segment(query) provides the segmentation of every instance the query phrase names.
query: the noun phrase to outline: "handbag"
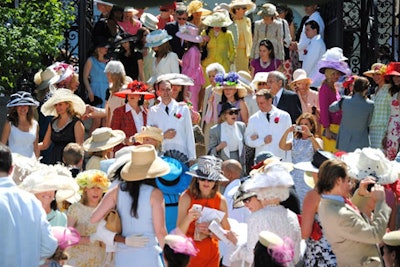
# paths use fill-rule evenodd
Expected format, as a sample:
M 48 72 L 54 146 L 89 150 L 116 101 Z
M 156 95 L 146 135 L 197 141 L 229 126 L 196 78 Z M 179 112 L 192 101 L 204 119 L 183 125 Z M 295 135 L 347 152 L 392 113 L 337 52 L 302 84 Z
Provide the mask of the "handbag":
M 311 235 L 310 233 L 310 238 L 316 241 L 319 241 L 322 237 L 323 233 L 322 232 L 321 226 L 319 225 L 318 221 L 314 220 Z M 297 217 L 300 225 L 300 227 L 302 223 L 302 219 L 301 215 L 298 214 Z
M 110 231 L 118 234 L 122 232 L 122 229 L 121 220 L 117 210 L 115 209 L 111 209 L 106 215 L 104 219 L 105 219 L 106 223 L 105 227 Z

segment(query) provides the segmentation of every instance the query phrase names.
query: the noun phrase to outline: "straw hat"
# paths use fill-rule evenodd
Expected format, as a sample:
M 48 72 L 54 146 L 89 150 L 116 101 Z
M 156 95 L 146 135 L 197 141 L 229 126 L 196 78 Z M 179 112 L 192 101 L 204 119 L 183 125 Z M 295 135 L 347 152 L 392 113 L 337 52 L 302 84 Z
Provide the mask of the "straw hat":
M 223 176 L 221 168 L 222 166 L 222 160 L 213 156 L 202 156 L 198 158 L 198 162 L 191 167 L 187 174 L 199 178 L 201 178 L 213 181 L 230 181 L 224 176 Z
M 58 247 L 63 250 L 69 247 L 79 244 L 80 239 L 80 235 L 78 231 L 74 228 L 72 227 L 52 226 L 51 228 L 53 236 L 57 239 L 58 243 Z
M 345 61 L 348 58 L 344 57 L 342 49 L 338 47 L 334 47 L 329 49 L 328 49 L 322 57 L 320 61 L 318 62 L 317 67 L 318 68 L 320 73 L 324 74 L 326 69 L 334 69 L 342 73 L 342 75 L 351 75 L 351 71 L 348 65 Z
M 92 133 L 92 136 L 85 140 L 83 144 L 84 150 L 88 152 L 94 152 L 103 151 L 114 147 L 119 144 L 123 142 L 126 137 L 125 133 L 121 130 L 114 130 L 110 128 L 106 127 L 96 128 Z
M 153 126 L 144 126 L 141 128 L 141 132 L 135 134 L 134 137 L 137 142 L 142 143 L 143 143 L 143 139 L 146 137 L 154 139 L 160 142 L 161 144 L 163 141 L 163 133 L 161 129 Z
M 32 106 L 37 107 L 39 104 L 39 102 L 34 100 L 31 94 L 31 93 L 24 91 L 18 91 L 18 92 L 11 95 L 10 98 L 9 102 L 7 103 L 7 107 L 10 108 L 10 107 L 25 106 Z
M 239 76 L 239 80 L 246 89 L 249 95 L 254 93 L 253 87 L 252 89 L 251 84 L 252 79 L 250 73 L 247 71 L 246 71 L 241 70 L 237 72 Z
M 296 83 L 298 81 L 306 81 L 310 84 L 312 83 L 312 79 L 308 78 L 307 75 L 306 71 L 302 69 L 298 69 L 293 72 L 293 80 L 289 84 L 290 87 L 293 87 L 294 83 Z
M 232 10 L 237 7 L 246 7 L 247 11 L 253 10 L 256 6 L 252 1 L 248 0 L 233 0 L 229 5 L 230 11 L 232 14 Z
M 384 244 L 391 246 L 397 247 L 400 246 L 400 230 L 396 230 L 398 231 L 394 231 L 386 233 L 383 237 L 383 240 Z
M 220 95 L 222 95 L 224 89 L 238 89 L 238 94 L 241 99 L 247 95 L 247 90 L 239 80 L 239 75 L 235 72 L 231 72 L 227 74 L 219 73 L 215 76 L 214 81 L 216 82 L 216 86 L 213 89 L 214 92 Z
M 198 0 L 192 0 L 187 7 L 187 11 L 189 16 L 190 16 L 194 13 L 200 12 L 202 13 L 201 16 L 206 16 L 211 14 L 212 12 L 213 11 L 203 8 L 203 2 Z
M 400 76 L 400 62 L 391 62 L 387 65 L 387 69 L 385 74 L 385 78 L 388 78 L 388 76 Z
M 380 63 L 374 63 L 371 67 L 371 69 L 363 73 L 363 75 L 364 75 L 371 78 L 373 77 L 373 74 L 385 75 L 387 68 L 388 67 L 384 64 Z
M 227 27 L 233 23 L 229 16 L 226 16 L 226 14 L 222 12 L 215 12 L 210 15 L 209 15 L 203 20 L 203 24 L 210 27 Z
M 145 46 L 148 47 L 156 47 L 161 45 L 167 42 L 172 39 L 172 36 L 168 34 L 166 30 L 162 29 L 163 30 L 156 30 L 152 32 L 146 36 L 146 42 Z
M 258 84 L 260 82 L 267 82 L 268 76 L 269 73 L 267 72 L 257 72 L 254 77 L 251 83 L 252 83 L 252 84 L 256 89 Z
M 36 90 L 42 90 L 49 87 L 49 86 L 54 84 L 60 79 L 60 75 L 58 75 L 56 71 L 52 68 L 48 67 L 43 71 L 41 70 L 37 72 L 34 76 L 34 81 L 37 86 Z
M 198 34 L 199 29 L 195 26 L 190 25 L 187 25 L 180 27 L 179 30 L 176 34 L 176 36 L 184 40 L 189 41 L 195 43 L 199 43 L 203 42 L 203 40 L 202 36 Z
M 155 16 L 149 13 L 143 13 L 141 17 L 140 18 L 141 23 L 142 21 L 142 25 L 152 31 L 154 31 L 158 29 L 158 27 L 157 25 L 159 21 Z
M 361 149 L 357 149 L 353 152 L 342 155 L 342 159 L 349 167 L 349 176 L 358 180 L 362 180 L 368 176 L 374 176 L 379 184 L 391 184 L 398 180 L 400 172 L 400 164 L 394 161 L 391 161 L 386 158 L 383 152 L 379 149 L 368 147 Z
M 270 16 L 272 17 L 277 16 L 279 15 L 276 9 L 276 6 L 270 3 L 267 3 L 263 4 L 261 9 L 258 13 L 257 11 L 257 15 L 262 16 Z
M 86 110 L 86 106 L 83 100 L 78 96 L 74 94 L 71 90 L 63 88 L 59 89 L 57 89 L 49 99 L 43 104 L 41 108 L 41 112 L 46 116 L 56 116 L 58 115 L 56 110 L 55 107 L 56 104 L 64 102 L 68 102 L 72 103 L 73 108 L 75 112 L 76 112 L 80 115 L 84 114 Z
M 186 173 L 189 169 L 187 165 L 174 158 L 168 157 L 163 156 L 162 159 L 167 162 L 170 168 L 170 172 L 167 174 L 157 178 L 156 181 L 157 187 L 165 194 L 181 194 L 184 190 L 188 188 L 191 182 L 192 178 L 189 174 Z
M 121 177 L 126 181 L 138 181 L 150 178 L 154 178 L 162 176 L 167 174 L 171 171 L 169 165 L 165 161 L 158 157 L 154 146 L 150 145 L 140 145 L 134 147 L 131 152 L 131 160 L 122 168 L 121 173 Z
M 120 149 L 116 152 L 115 153 L 115 157 L 112 159 L 107 160 L 107 165 L 108 165 L 106 169 L 101 169 L 106 172 L 107 172 L 107 175 L 110 181 L 111 181 L 115 180 L 115 176 L 118 169 L 119 169 L 124 165 L 131 160 L 131 153 L 134 148 L 134 146 L 125 146 Z M 104 160 L 100 162 L 102 163 Z
M 144 96 L 144 99 L 148 100 L 151 99 L 155 98 L 154 94 L 151 93 L 147 91 L 148 87 L 145 83 L 134 80 L 127 85 L 127 89 L 125 90 L 120 91 L 114 94 L 119 97 L 124 98 L 128 95 L 137 95 Z
M 107 191 L 110 184 L 110 183 L 105 172 L 99 170 L 93 169 L 91 170 L 86 170 L 78 174 L 76 178 L 76 181 L 82 190 L 84 188 L 89 188 L 98 187 L 102 189 L 105 193 Z

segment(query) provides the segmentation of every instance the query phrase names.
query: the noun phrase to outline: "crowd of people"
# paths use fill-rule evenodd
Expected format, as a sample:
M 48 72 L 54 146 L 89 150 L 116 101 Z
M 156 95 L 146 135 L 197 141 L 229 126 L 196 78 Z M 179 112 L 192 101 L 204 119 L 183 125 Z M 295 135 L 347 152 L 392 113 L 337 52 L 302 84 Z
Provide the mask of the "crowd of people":
M 9 98 L 7 119 L 0 139 L 0 217 L 2 222 L 0 260 L 4 266 L 147 266 L 192 267 L 264 266 L 400 266 L 400 104 L 400 62 L 376 63 L 365 73 L 352 73 L 340 47 L 326 48 L 324 42 L 324 23 L 315 4 L 304 5 L 306 15 L 296 37 L 292 11 L 288 6 L 266 3 L 258 9 L 251 0 L 234 0 L 227 4 L 221 3 L 212 10 L 205 9 L 200 0 L 162 5 L 158 16 L 130 7 L 121 8 L 105 1 L 95 0 L 101 15 L 93 30 L 93 50 L 81 73 L 77 73 L 72 65 L 58 61 L 35 74 L 35 87 L 30 92 L 18 90 Z M 84 98 L 78 95 L 79 74 L 83 83 Z M 253 12 L 261 19 L 254 22 L 247 16 Z

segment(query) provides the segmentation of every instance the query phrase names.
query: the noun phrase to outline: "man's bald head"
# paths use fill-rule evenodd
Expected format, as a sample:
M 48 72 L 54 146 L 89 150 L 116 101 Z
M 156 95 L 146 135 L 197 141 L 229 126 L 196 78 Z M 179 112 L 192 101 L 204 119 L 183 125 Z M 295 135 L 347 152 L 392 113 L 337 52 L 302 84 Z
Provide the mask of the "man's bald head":
M 242 167 L 240 163 L 237 160 L 231 159 L 227 160 L 225 160 L 222 164 L 222 170 L 225 176 L 226 177 L 231 181 L 235 179 L 239 179 L 241 177 L 242 173 Z

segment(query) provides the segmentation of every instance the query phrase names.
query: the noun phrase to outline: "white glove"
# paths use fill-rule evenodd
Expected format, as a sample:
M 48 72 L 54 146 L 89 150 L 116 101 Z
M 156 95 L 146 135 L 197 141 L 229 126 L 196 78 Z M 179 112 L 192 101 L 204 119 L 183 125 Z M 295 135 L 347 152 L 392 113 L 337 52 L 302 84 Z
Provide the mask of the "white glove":
M 98 224 L 97 227 L 96 232 L 91 235 L 90 237 L 90 241 L 93 242 L 97 240 L 104 242 L 107 245 L 112 246 L 114 243 L 114 238 L 116 234 L 116 233 L 110 231 L 105 227 L 106 223 L 106 221 L 105 220 L 101 220 Z
M 128 246 L 135 247 L 139 248 L 144 247 L 149 243 L 149 238 L 142 235 L 131 235 L 125 238 L 125 244 Z

